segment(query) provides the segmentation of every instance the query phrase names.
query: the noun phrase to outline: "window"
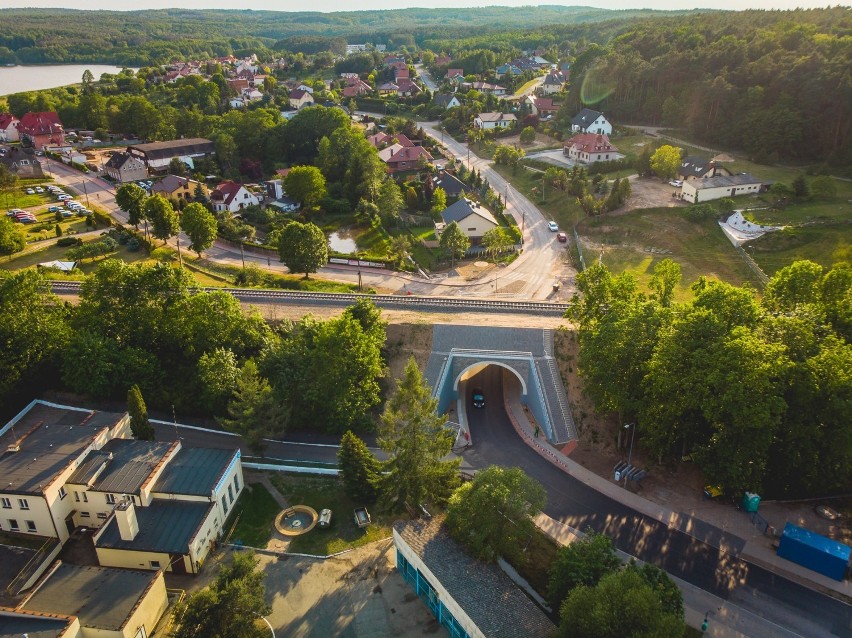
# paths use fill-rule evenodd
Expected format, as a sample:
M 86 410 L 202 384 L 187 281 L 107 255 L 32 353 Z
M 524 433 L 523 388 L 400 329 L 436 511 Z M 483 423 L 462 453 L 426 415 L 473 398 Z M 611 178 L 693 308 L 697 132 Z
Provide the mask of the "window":
M 0 503 L 2 503 L 2 507 L 5 509 L 11 509 L 11 501 L 9 498 L 3 497 L 4 498 L 0 498 Z
M 114 505 L 115 503 L 115 495 L 110 493 L 109 493 L 105 495 L 106 501 L 107 504 Z
M 28 501 L 27 499 L 18 499 L 18 501 L 19 505 L 22 510 L 30 510 L 29 506 Z
M 35 522 L 30 520 L 28 520 L 24 522 L 26 522 L 27 530 L 28 532 L 35 533 L 37 530 Z
M 64 500 L 66 498 L 67 494 L 67 493 L 64 487 L 60 487 L 59 490 L 58 495 L 59 493 L 60 500 Z
M 223 509 L 225 514 L 227 514 L 228 510 L 228 508 L 227 497 L 223 495 L 221 501 Z
M 16 519 L 7 519 L 9 520 L 10 528 L 13 531 L 19 531 L 19 527 L 18 523 Z
M 80 502 L 80 496 L 79 492 L 75 491 L 74 493 L 75 499 L 76 502 Z
M 233 490 L 231 485 L 228 485 L 227 491 L 228 491 L 229 502 L 232 503 L 233 503 Z
M 235 475 L 234 478 L 234 487 L 235 491 L 239 492 L 240 487 L 239 483 L 239 479 L 238 475 Z
M 81 518 L 90 518 L 91 516 L 92 515 L 88 512 L 81 512 L 80 515 Z
M 97 514 L 97 518 L 105 521 L 108 515 L 106 512 L 100 512 Z
M 160 561 L 151 560 L 150 562 L 149 560 L 149 565 L 151 568 L 158 569 L 162 566 L 161 565 Z
M 87 492 L 83 492 L 83 502 L 88 502 Z

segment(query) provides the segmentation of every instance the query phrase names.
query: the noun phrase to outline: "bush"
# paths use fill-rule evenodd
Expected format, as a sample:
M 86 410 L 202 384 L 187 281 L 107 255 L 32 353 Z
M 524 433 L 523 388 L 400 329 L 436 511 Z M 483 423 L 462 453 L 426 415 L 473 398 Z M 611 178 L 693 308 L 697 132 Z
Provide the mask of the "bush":
M 685 211 L 686 218 L 693 222 L 703 221 L 712 217 L 714 212 L 712 207 L 708 204 L 697 204 L 688 207 Z
M 113 221 L 110 215 L 102 211 L 95 209 L 92 214 L 95 221 L 98 225 L 102 225 L 108 227 L 112 225 Z
M 56 245 L 60 247 L 73 247 L 80 246 L 84 243 L 82 240 L 76 237 L 63 237 L 57 240 Z

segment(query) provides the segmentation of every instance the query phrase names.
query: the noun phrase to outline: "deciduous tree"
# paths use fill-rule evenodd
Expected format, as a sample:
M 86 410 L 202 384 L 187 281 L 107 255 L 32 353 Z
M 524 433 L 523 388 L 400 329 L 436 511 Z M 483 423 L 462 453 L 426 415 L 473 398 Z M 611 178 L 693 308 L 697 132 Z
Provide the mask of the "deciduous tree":
M 25 240 L 23 236 L 8 216 L 4 215 L 0 218 L 0 255 L 7 255 L 11 258 L 12 254 L 22 251 L 25 246 Z
M 217 236 L 217 223 L 214 215 L 201 204 L 196 202 L 187 205 L 181 214 L 180 223 L 182 229 L 190 239 L 190 248 L 201 257 L 201 253 L 212 245 Z
M 179 230 L 179 222 L 178 217 L 170 201 L 159 195 L 155 195 L 146 199 L 144 206 L 144 214 L 145 218 L 151 221 L 152 225 L 151 233 L 155 238 L 162 239 L 165 244 L 168 239 L 176 234 Z
M 278 250 L 281 261 L 294 273 L 301 272 L 305 274 L 305 279 L 309 279 L 309 273 L 316 272 L 328 262 L 328 241 L 322 230 L 313 223 L 291 222 L 280 232 Z
M 671 179 L 675 177 L 681 164 L 681 156 L 679 148 L 669 145 L 663 145 L 654 152 L 650 159 L 650 167 L 657 176 L 665 180 Z
M 285 178 L 284 183 L 285 189 L 288 195 L 308 207 L 314 207 L 326 196 L 326 180 L 319 168 L 312 166 L 294 166 Z
M 128 214 L 128 223 L 138 228 L 139 223 L 144 219 L 144 204 L 148 196 L 145 190 L 140 187 L 136 184 L 131 182 L 123 184 L 117 189 L 115 199 L 117 205 Z
M 492 466 L 476 473 L 474 480 L 456 489 L 450 498 L 447 511 L 446 524 L 452 536 L 469 550 L 472 555 L 482 560 L 492 561 L 501 556 L 508 559 L 519 557 L 535 530 L 533 518 L 546 504 L 546 493 L 541 485 L 518 468 L 507 468 Z
M 462 258 L 470 247 L 470 240 L 464 233 L 459 226 L 457 222 L 453 221 L 446 226 L 441 234 L 439 242 L 440 247 L 446 251 L 451 258 L 451 267 L 454 267 L 455 260 Z
M 594 587 L 605 576 L 618 570 L 621 564 L 611 539 L 605 535 L 589 532 L 584 538 L 561 548 L 549 571 L 548 600 L 556 610 L 560 607 L 568 594 L 577 587 L 584 586 Z

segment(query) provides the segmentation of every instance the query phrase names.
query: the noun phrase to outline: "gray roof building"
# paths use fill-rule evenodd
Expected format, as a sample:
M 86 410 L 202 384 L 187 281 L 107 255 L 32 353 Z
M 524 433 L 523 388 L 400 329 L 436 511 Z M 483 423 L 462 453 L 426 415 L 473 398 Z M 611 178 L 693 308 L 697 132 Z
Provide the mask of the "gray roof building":
M 205 138 L 189 138 L 160 142 L 156 142 L 129 146 L 127 150 L 130 154 L 142 157 L 148 163 L 161 163 L 166 160 L 177 157 L 196 157 L 215 154 L 215 143 Z
M 0 608 L 0 638 L 21 638 L 25 636 L 29 638 L 62 638 L 67 635 L 77 636 L 76 632 L 79 628 L 76 624 L 76 619 L 68 616 L 48 615 L 21 609 Z
M 462 198 L 446 208 L 440 213 L 444 223 L 448 224 L 454 221 L 458 223 L 472 215 L 481 217 L 496 226 L 499 224 L 490 211 L 479 203 L 466 198 Z
M 78 458 L 95 440 L 98 435 L 119 424 L 126 418 L 126 414 L 69 409 L 36 402 L 25 414 L 0 437 L 0 450 L 4 450 L 0 458 L 0 493 L 8 493 L 40 495 L 48 485 L 75 462 Z
M 83 627 L 117 632 L 122 629 L 148 591 L 161 576 L 160 572 L 73 565 L 61 563 L 22 605 L 24 609 L 68 616 L 76 616 Z
M 91 453 L 68 480 L 71 484 L 89 485 L 93 490 L 121 494 L 138 494 L 141 488 L 155 470 L 167 457 L 170 451 L 178 443 L 141 441 L 129 439 L 113 439 L 105 444 L 100 450 Z
M 213 503 L 196 501 L 169 501 L 155 498 L 148 507 L 135 508 L 139 531 L 133 540 L 125 540 L 121 538 L 117 521 L 114 516 L 108 520 L 101 535 L 95 543 L 96 548 L 102 548 L 175 554 L 186 554 L 190 542 L 214 505 Z
M 731 173 L 727 168 L 720 166 L 713 160 L 691 156 L 689 156 L 683 159 L 679 171 L 679 175 L 684 178 L 694 177 L 698 178 L 713 177 L 720 175 L 731 175 Z
M 715 188 L 759 184 L 765 183 L 765 181 L 746 173 L 741 173 L 734 175 L 721 175 L 707 178 L 690 184 L 697 190 L 701 190 Z
M 434 179 L 435 186 L 442 188 L 448 197 L 458 197 L 469 191 L 469 187 L 456 177 L 454 175 L 441 171 Z
M 443 518 L 436 517 L 430 520 L 397 521 L 394 525 L 394 530 L 411 551 L 415 553 L 425 567 L 434 577 L 484 636 L 491 638 L 515 638 L 520 635 L 535 638 L 546 638 L 552 635 L 556 628 L 539 607 L 496 565 L 480 562 L 470 556 L 450 536 L 443 524 Z
M 239 455 L 237 449 L 189 448 L 182 448 L 168 464 L 154 486 L 153 491 L 157 493 L 178 494 L 200 496 L 210 496 L 216 486 L 224 475 L 231 464 Z
M 579 113 L 572 118 L 571 122 L 572 126 L 577 126 L 581 129 L 584 130 L 598 119 L 603 113 L 587 108 L 583 108 Z

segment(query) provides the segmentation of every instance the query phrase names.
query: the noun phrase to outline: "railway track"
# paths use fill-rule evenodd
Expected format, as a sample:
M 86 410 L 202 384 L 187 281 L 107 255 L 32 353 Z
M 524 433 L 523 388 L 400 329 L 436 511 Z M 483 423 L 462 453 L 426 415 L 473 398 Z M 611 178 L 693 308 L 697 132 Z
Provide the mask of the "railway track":
M 444 312 L 449 311 L 562 316 L 571 305 L 566 303 L 526 301 L 511 301 L 449 297 L 380 295 L 370 295 L 351 293 L 331 293 L 235 288 L 211 288 L 200 288 L 205 291 L 224 291 L 243 301 L 313 305 L 348 306 L 363 298 L 370 299 L 377 307 L 432 312 Z M 82 282 L 70 281 L 52 281 L 51 286 L 54 293 L 60 295 L 70 295 L 79 294 Z

